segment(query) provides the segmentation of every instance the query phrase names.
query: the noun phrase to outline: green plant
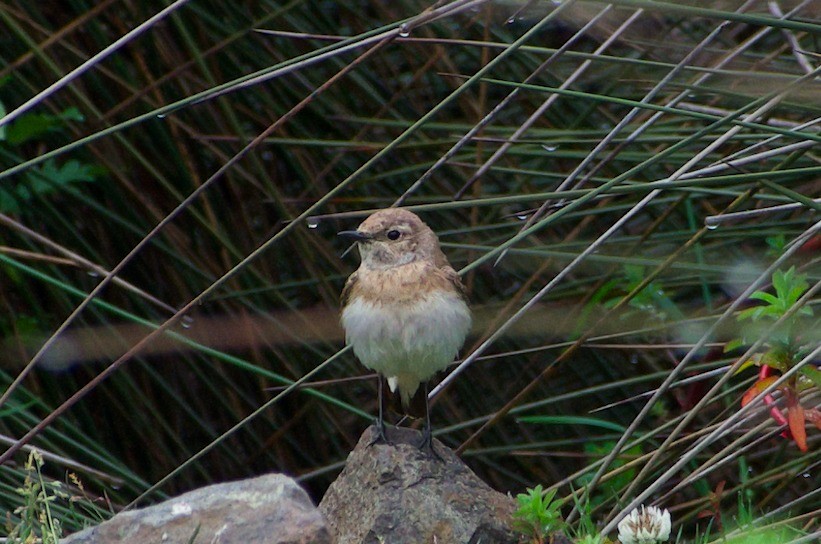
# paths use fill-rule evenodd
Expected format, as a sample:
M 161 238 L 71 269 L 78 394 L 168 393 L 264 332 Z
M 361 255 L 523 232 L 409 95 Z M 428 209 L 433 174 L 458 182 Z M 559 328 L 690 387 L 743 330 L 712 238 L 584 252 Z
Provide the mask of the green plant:
M 17 214 L 24 210 L 36 197 L 41 197 L 56 193 L 80 183 L 93 181 L 106 170 L 102 167 L 71 159 L 59 163 L 54 159 L 47 159 L 41 165 L 31 168 L 21 177 L 12 182 L 0 185 L 0 213 Z M 7 157 L 11 159 L 11 163 L 19 162 L 21 157 L 25 155 L 24 146 L 39 143 L 51 134 L 62 132 L 72 122 L 82 122 L 85 118 L 76 107 L 70 107 L 55 115 L 33 113 L 24 115 L 12 123 L 0 127 L 0 158 Z M 0 119 L 5 113 L 5 109 L 0 102 Z
M 768 247 L 767 251 L 767 255 L 774 256 L 778 256 L 782 254 L 787 245 L 787 240 L 785 234 L 777 234 L 779 235 L 769 236 L 764 239 Z
M 773 275 L 772 284 L 775 290 L 775 294 L 760 290 L 753 293 L 749 298 L 765 302 L 762 305 L 746 309 L 739 313 L 738 321 L 750 320 L 754 322 L 765 320 L 776 321 L 786 314 L 809 288 L 806 274 L 798 274 L 794 266 L 785 272 L 778 269 Z M 813 311 L 809 306 L 803 306 L 772 335 L 768 343 L 790 350 L 795 349 L 796 336 L 794 332 L 795 325 L 801 316 L 813 316 Z
M 712 539 L 709 531 L 694 544 L 710 543 L 721 544 L 759 544 L 786 543 L 797 537 L 806 534 L 790 525 L 784 525 L 756 527 L 761 518 L 760 513 L 756 510 L 751 500 L 742 493 L 738 494 L 737 508 L 732 528 L 725 527 L 716 531 L 721 539 Z
M 617 474 L 598 483 L 596 490 L 590 497 L 590 502 L 594 507 L 616 497 L 634 478 L 637 471 L 633 468 L 627 468 Z M 607 456 L 614 448 L 616 441 L 606 441 L 601 443 L 589 442 L 584 444 L 584 451 L 590 460 L 591 464 Z M 623 466 L 631 459 L 641 456 L 643 452 L 641 445 L 636 445 L 623 451 L 610 465 L 611 470 L 615 470 Z M 586 486 L 592 479 L 595 471 L 591 471 L 575 479 L 578 486 Z
M 779 378 L 772 371 L 785 372 L 793 367 L 807 352 L 807 347 L 801 345 L 800 325 L 802 317 L 813 316 L 812 308 L 804 305 L 783 321 L 765 340 L 766 351 L 756 354 L 743 364 L 739 371 L 754 365 L 760 366 L 759 378 L 742 397 L 741 406 L 745 405 Z M 776 422 L 788 425 L 789 434 L 801 451 L 808 451 L 805 422 L 810 421 L 821 431 L 821 411 L 814 407 L 804 408 L 800 402 L 800 393 L 809 387 L 821 388 L 821 372 L 812 365 L 804 365 L 799 371 L 799 375 L 790 379 L 780 387 L 786 401 L 787 413 L 786 419 L 775 406 L 773 396 L 765 395 L 764 402 L 771 407 L 771 415 Z M 780 270 L 774 272 L 772 282 L 776 294 L 758 290 L 749 297 L 765 304 L 743 310 L 737 317 L 738 321 L 773 322 L 783 319 L 809 288 L 806 275 L 797 273 L 794 266 L 785 272 Z M 728 351 L 750 342 L 751 337 L 762 334 L 759 328 L 751 327 L 741 338 L 729 343 L 724 350 Z
M 609 544 L 611 541 L 607 538 L 599 534 L 588 534 L 576 540 L 576 544 Z
M 516 527 L 526 535 L 532 538 L 532 542 L 542 544 L 548 534 L 562 529 L 565 525 L 560 511 L 562 505 L 561 501 L 555 501 L 556 489 L 545 492 L 540 484 L 533 488 L 528 489 L 526 493 L 518 494 L 517 499 L 519 507 L 514 514 Z
M 643 288 L 629 301 L 628 306 L 662 320 L 673 318 L 680 319 L 683 315 L 658 281 L 652 281 Z M 609 282 L 602 289 L 606 288 L 627 294 L 644 281 L 647 274 L 644 266 L 628 264 L 623 266 L 623 277 L 615 280 L 616 284 Z M 621 300 L 621 295 L 606 300 L 604 306 L 610 308 Z
M 573 528 L 567 527 L 565 532 L 574 536 L 576 544 L 609 544 L 611 541 L 599 532 L 592 515 L 591 500 L 581 500 L 575 492 L 572 496 L 575 503 L 575 508 L 579 516 L 578 521 Z
M 609 309 L 617 305 L 624 297 L 645 280 L 647 274 L 644 266 L 633 264 L 625 264 L 622 268 L 622 274 L 603 283 L 592 295 L 582 310 L 573 337 L 578 336 L 582 326 L 586 324 L 590 316 L 595 314 L 602 307 Z M 669 295 L 658 281 L 651 281 L 628 301 L 627 307 L 635 313 L 646 315 L 659 320 L 679 319 L 683 318 L 683 314 Z M 621 317 L 627 317 L 627 313 Z
M 775 528 L 767 527 L 769 528 L 754 529 L 720 541 L 720 544 L 763 544 L 788 543 L 802 535 L 802 533 L 792 528 L 787 527 Z
M 15 491 L 23 498 L 23 504 L 15 509 L 13 513 L 16 520 L 9 516 L 6 527 L 8 535 L 7 542 L 12 543 L 28 544 L 38 542 L 45 544 L 57 544 L 62 534 L 61 522 L 52 511 L 52 504 L 59 499 L 68 499 L 68 494 L 63 491 L 61 482 L 46 482 L 41 471 L 44 462 L 42 456 L 38 451 L 33 449 L 29 454 L 25 467 L 26 475 L 22 486 Z

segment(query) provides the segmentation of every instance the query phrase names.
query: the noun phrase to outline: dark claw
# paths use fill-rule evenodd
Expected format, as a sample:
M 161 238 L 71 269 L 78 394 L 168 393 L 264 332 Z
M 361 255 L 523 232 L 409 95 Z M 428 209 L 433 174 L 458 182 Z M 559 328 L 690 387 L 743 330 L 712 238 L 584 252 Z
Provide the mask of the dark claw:
M 371 441 L 368 445 L 369 447 L 375 444 L 379 443 L 383 443 L 389 445 L 393 445 L 387 437 L 384 423 L 381 419 L 377 419 L 375 423 L 376 431 L 376 435 Z
M 432 438 L 432 433 L 430 427 L 426 426 L 423 431 L 422 435 L 422 439 L 418 447 L 419 450 L 426 453 L 429 457 L 444 463 L 444 459 L 435 451 L 434 444 Z

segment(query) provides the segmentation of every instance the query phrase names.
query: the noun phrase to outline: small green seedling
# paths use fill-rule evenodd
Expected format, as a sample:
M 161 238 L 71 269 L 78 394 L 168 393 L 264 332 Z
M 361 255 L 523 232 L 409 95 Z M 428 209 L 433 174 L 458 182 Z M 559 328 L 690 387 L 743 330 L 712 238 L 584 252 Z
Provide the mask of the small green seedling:
M 520 506 L 514 514 L 516 527 L 532 539 L 533 544 L 544 544 L 549 534 L 561 530 L 564 526 L 564 521 L 561 515 L 560 509 L 562 505 L 561 501 L 553 501 L 557 490 L 544 491 L 541 485 L 528 489 L 527 493 L 517 494 L 517 500 Z

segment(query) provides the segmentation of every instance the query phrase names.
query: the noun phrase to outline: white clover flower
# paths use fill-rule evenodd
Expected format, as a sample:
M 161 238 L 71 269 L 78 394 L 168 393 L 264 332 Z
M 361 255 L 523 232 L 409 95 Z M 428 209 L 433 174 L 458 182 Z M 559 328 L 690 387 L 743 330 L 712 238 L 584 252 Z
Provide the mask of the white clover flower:
M 641 510 L 636 508 L 618 524 L 620 544 L 653 544 L 668 541 L 671 529 L 671 518 L 668 510 L 662 510 L 653 506 L 645 508 L 642 504 Z

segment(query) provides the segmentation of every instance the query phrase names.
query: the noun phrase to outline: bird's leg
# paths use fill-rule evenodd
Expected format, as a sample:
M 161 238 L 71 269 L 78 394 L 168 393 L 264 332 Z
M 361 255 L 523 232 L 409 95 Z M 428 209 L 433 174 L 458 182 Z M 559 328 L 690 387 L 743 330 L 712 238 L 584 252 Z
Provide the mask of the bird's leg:
M 422 435 L 422 440 L 419 445 L 419 449 L 430 454 L 430 456 L 440 461 L 444 461 L 442 457 L 435 451 L 432 439 L 432 431 L 430 419 L 428 392 L 428 387 L 426 382 L 424 386 L 425 414 L 425 422 Z
M 383 380 L 381 375 L 377 374 L 378 380 L 378 417 L 375 423 L 376 429 L 376 435 L 369 445 L 369 447 L 379 442 L 390 444 L 385 432 L 385 426 L 383 417 L 384 411 Z

